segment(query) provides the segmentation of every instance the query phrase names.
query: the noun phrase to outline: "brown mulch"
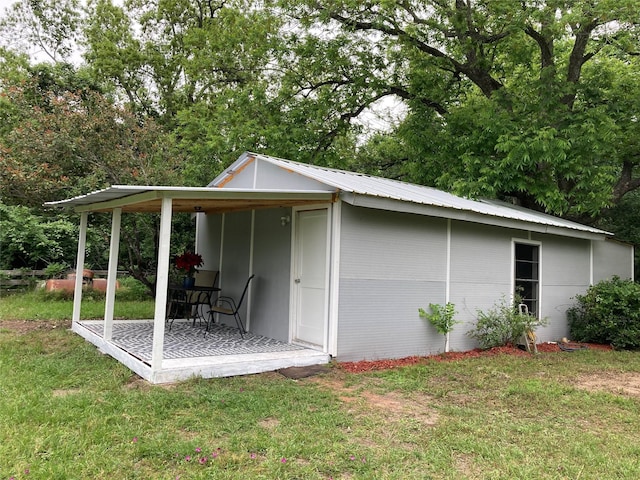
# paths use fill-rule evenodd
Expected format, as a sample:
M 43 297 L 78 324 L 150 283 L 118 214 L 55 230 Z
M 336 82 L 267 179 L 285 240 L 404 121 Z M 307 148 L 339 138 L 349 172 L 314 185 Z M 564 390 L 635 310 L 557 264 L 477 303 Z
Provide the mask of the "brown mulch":
M 462 352 L 450 352 L 427 356 L 413 356 L 397 359 L 387 359 L 371 361 L 344 362 L 338 363 L 339 367 L 351 373 L 357 373 L 382 370 L 418 364 L 424 364 L 430 361 L 455 361 L 469 358 L 484 357 L 489 357 L 499 355 L 530 356 L 531 354 L 516 346 L 503 346 L 484 350 L 479 348 Z M 569 349 L 574 350 L 584 349 L 611 350 L 612 346 L 604 345 L 570 342 L 562 345 Z M 552 343 L 542 343 L 537 345 L 538 353 L 556 353 L 565 352 L 568 350 L 562 350 L 558 344 Z

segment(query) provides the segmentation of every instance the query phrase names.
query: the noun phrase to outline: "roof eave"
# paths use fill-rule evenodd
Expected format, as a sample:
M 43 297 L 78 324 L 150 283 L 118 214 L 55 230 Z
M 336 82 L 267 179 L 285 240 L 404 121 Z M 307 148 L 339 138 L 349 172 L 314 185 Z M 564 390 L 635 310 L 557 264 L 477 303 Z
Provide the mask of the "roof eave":
M 588 227 L 582 229 L 561 227 L 547 224 L 508 218 L 444 206 L 438 206 L 365 195 L 350 192 L 348 193 L 341 193 L 340 197 L 344 201 L 355 206 L 402 212 L 476 223 L 532 232 L 593 240 L 601 240 L 614 235 L 610 233 Z
M 337 197 L 336 192 L 318 191 L 290 191 L 230 189 L 179 187 L 131 187 L 116 186 L 78 197 L 56 202 L 47 202 L 45 206 L 63 208 L 72 208 L 77 212 L 102 212 L 120 208 L 126 212 L 137 212 L 152 213 L 160 211 L 162 198 L 171 198 L 173 202 L 173 210 L 179 212 L 198 212 L 217 213 L 264 208 L 285 207 L 318 203 L 334 202 Z

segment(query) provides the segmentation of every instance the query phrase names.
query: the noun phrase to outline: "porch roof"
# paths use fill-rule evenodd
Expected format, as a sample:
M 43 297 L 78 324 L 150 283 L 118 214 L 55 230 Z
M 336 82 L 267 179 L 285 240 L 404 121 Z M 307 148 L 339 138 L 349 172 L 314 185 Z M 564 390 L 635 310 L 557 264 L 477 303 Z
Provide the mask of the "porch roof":
M 171 198 L 173 212 L 197 212 L 216 213 L 266 208 L 288 207 L 323 202 L 334 202 L 338 196 L 337 191 L 318 190 L 318 191 L 236 189 L 230 188 L 160 186 L 145 186 L 115 185 L 110 187 L 83 195 L 60 201 L 47 202 L 44 206 L 73 208 L 77 212 L 92 212 L 109 211 L 115 208 L 121 208 L 123 212 L 144 212 L 148 213 L 161 212 L 162 198 Z

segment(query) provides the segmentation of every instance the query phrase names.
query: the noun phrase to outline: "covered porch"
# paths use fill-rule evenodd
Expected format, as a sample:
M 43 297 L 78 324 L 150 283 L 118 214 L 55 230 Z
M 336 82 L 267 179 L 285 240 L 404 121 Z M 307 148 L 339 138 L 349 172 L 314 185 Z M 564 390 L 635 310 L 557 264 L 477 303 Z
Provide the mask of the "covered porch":
M 168 383 L 185 380 L 193 377 L 212 378 L 258 373 L 286 368 L 323 364 L 329 362 L 329 355 L 310 349 L 247 332 L 242 339 L 236 328 L 220 324 L 214 324 L 206 335 L 202 328 L 192 325 L 191 321 L 176 321 L 171 328 L 165 331 L 161 369 L 154 371 L 152 367 L 154 320 L 114 320 L 110 341 L 104 338 L 104 320 L 84 320 L 72 323 L 72 330 L 99 348 L 101 352 L 108 354 L 151 383 Z
M 222 215 L 232 213 L 271 210 L 334 202 L 337 197 L 336 190 L 240 189 L 140 186 L 115 186 L 86 195 L 48 204 L 57 207 L 69 207 L 81 214 L 76 267 L 78 271 L 84 270 L 88 216 L 95 212 L 111 213 L 112 222 L 104 319 L 94 321 L 81 320 L 82 276 L 76 276 L 72 330 L 111 356 L 151 383 L 164 383 L 177 381 L 196 376 L 207 378 L 257 373 L 289 367 L 327 363 L 331 359 L 327 350 L 292 344 L 291 334 L 274 341 L 269 332 L 262 331 L 262 336 L 252 333 L 250 318 L 252 298 L 256 292 L 249 290 L 246 311 L 249 334 L 243 339 L 228 326 L 216 326 L 215 331 L 206 335 L 186 323 L 176 322 L 171 329 L 166 322 L 170 263 L 171 225 L 173 212 L 188 212 L 198 215 Z M 150 320 L 123 321 L 114 319 L 115 290 L 119 251 L 121 216 L 130 212 L 159 213 L 160 219 L 154 318 Z M 287 299 L 290 291 L 282 291 L 270 281 L 268 271 L 255 271 L 253 257 L 249 254 L 245 271 L 239 273 L 245 282 L 248 274 L 256 274 L 257 293 Z M 290 324 L 288 316 L 261 307 L 260 312 L 268 312 L 269 320 L 281 325 Z M 237 286 L 230 275 L 222 288 L 222 294 L 235 296 Z M 220 250 L 220 270 L 226 258 Z M 234 259 L 230 259 L 225 265 L 231 264 Z

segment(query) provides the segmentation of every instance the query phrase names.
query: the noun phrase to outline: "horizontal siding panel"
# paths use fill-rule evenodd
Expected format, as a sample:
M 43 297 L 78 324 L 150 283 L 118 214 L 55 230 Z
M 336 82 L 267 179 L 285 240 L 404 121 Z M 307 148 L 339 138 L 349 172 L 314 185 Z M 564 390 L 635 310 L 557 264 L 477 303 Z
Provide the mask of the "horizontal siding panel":
M 423 355 L 442 351 L 444 339 L 427 321 L 419 317 L 418 308 L 428 308 L 428 303 L 444 303 L 445 282 L 434 282 L 403 280 L 392 281 L 380 280 L 342 279 L 340 285 L 338 348 L 337 357 L 339 361 L 346 361 L 368 359 L 398 358 L 413 355 Z
M 280 217 L 285 214 L 291 216 L 291 209 L 271 209 L 255 211 L 255 236 L 253 260 L 253 271 L 256 275 L 252 286 L 251 309 L 251 331 L 258 334 L 284 341 L 289 341 L 289 302 L 290 280 L 291 246 L 291 224 L 281 225 Z
M 594 283 L 611 278 L 612 276 L 616 275 L 623 279 L 627 279 L 632 278 L 633 272 L 633 250 L 632 246 L 612 241 L 593 241 L 594 261 Z
M 546 236 L 542 238 L 542 285 L 547 286 L 580 286 L 588 284 L 590 275 L 590 249 L 589 240 L 569 239 L 561 237 Z
M 556 286 L 544 289 L 543 293 L 542 310 L 541 315 L 549 321 L 547 327 L 540 327 L 535 331 L 539 341 L 557 341 L 565 337 L 569 337 L 569 332 L 568 321 L 566 311 L 575 304 L 575 296 L 586 292 L 589 285 L 585 284 L 581 286 Z
M 433 281 L 444 281 L 446 273 L 446 221 L 413 215 L 351 207 L 344 203 L 342 212 L 341 259 L 340 278 L 386 279 L 391 280 L 414 279 Z
M 452 222 L 451 232 L 451 281 L 460 284 L 476 284 L 510 282 L 511 276 L 511 247 L 512 231 L 494 227 L 456 222 Z

